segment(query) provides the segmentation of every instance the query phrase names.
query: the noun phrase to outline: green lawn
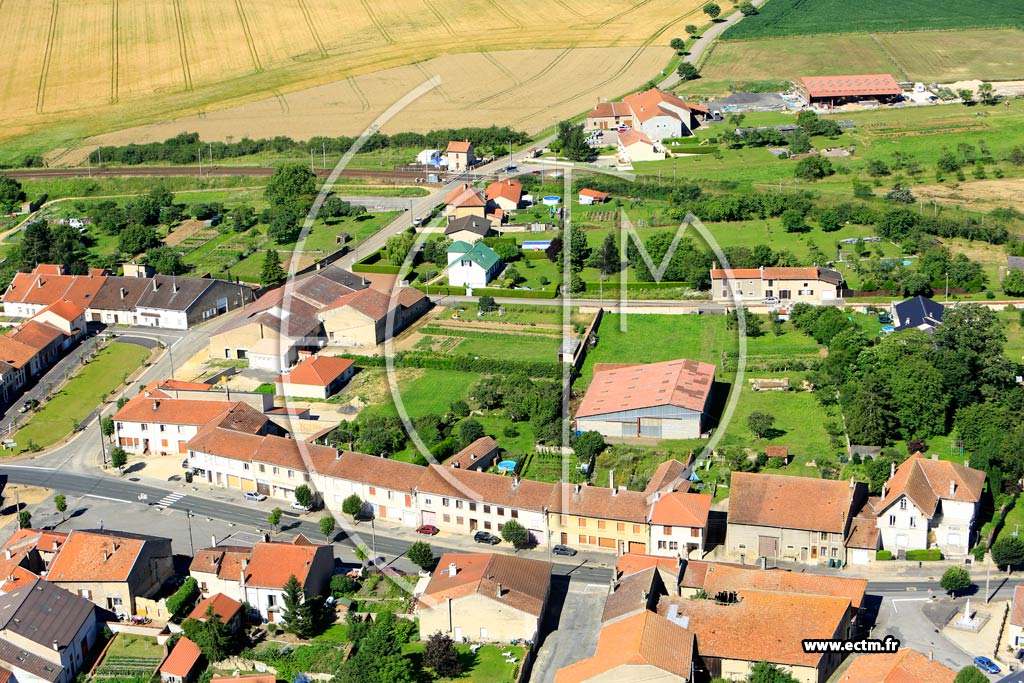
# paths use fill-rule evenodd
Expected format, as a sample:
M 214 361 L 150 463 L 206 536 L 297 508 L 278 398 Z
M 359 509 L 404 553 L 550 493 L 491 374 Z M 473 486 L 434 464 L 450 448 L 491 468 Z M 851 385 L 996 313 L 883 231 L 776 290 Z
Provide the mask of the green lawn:
M 455 678 L 434 678 L 435 681 L 451 681 L 481 683 L 511 683 L 522 662 L 524 651 L 522 647 L 505 646 L 501 649 L 494 645 L 486 645 L 479 648 L 476 653 L 472 653 L 467 645 L 457 645 L 460 660 L 464 666 L 462 676 Z M 403 653 L 411 659 L 418 672 L 422 667 L 422 657 L 425 647 L 424 642 L 414 642 L 403 646 Z M 505 652 L 511 652 L 517 661 L 516 665 L 507 663 Z
M 100 404 L 103 398 L 121 384 L 124 378 L 136 369 L 149 355 L 149 351 L 143 347 L 130 344 L 115 342 L 103 349 L 93 361 L 89 363 L 51 400 L 47 402 L 11 437 L 18 445 L 19 452 L 28 451 L 30 443 L 39 448 L 49 446 L 70 433 L 75 426 Z
M 458 343 L 447 353 L 514 360 L 556 362 L 561 338 L 552 335 L 534 334 L 517 335 L 510 333 L 489 334 L 485 337 L 463 337 L 453 336 L 444 338 Z M 431 332 L 431 337 L 442 338 L 444 334 Z
M 1015 531 L 1018 531 L 1018 536 L 1020 536 L 1018 525 L 1024 528 L 1024 496 L 1018 496 L 1014 505 L 1007 513 L 1004 520 L 1002 528 L 997 536 L 996 540 L 1006 537 L 1013 536 Z
M 754 392 L 747 383 L 739 389 L 740 393 L 735 412 L 726 429 L 721 446 L 738 446 L 761 451 L 768 445 L 788 446 L 793 461 L 788 467 L 773 471 L 785 474 L 815 477 L 819 476 L 818 468 L 805 466 L 807 462 L 822 456 L 837 455 L 837 450 L 832 447 L 825 425 L 829 420 L 836 419 L 829 416 L 812 393 L 800 391 L 777 392 L 773 391 Z M 765 439 L 757 439 L 750 430 L 747 421 L 750 414 L 755 411 L 767 413 L 775 417 L 775 434 Z M 776 376 L 789 376 L 792 385 L 799 385 L 804 373 L 790 373 Z M 768 373 L 756 373 L 757 377 L 773 377 Z
M 621 329 L 622 316 L 613 313 L 603 316 L 598 332 L 599 342 L 588 354 L 575 388 L 580 391 L 589 385 L 595 363 L 650 363 L 683 358 L 718 364 L 723 351 L 734 351 L 737 347 L 737 332 L 725 329 L 726 316 L 672 315 L 629 315 L 626 320 L 626 332 Z
M 959 2 L 955 0 L 904 0 L 898 4 L 883 0 L 862 0 L 857 3 L 849 3 L 842 0 L 818 0 L 812 4 L 797 0 L 774 0 L 759 9 L 758 13 L 729 28 L 722 36 L 722 40 L 864 31 L 907 31 L 927 29 L 958 29 L 971 27 L 1018 26 L 1024 24 L 1024 12 L 1020 3 L 1013 0 L 988 0 L 984 2 Z
M 420 377 L 408 383 L 399 381 L 399 390 L 407 413 L 413 418 L 430 414 L 443 414 L 447 412 L 451 403 L 460 399 L 465 399 L 470 389 L 480 378 L 477 374 L 460 371 L 425 369 Z M 370 415 L 393 416 L 399 415 L 390 395 L 385 403 L 368 407 L 364 412 Z

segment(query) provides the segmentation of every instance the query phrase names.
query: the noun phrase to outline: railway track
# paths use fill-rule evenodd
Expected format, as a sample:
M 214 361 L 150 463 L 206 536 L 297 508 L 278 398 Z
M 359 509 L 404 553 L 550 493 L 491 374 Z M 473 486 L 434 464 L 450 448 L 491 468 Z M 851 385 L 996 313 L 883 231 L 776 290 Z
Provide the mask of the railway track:
M 91 177 L 154 177 L 177 176 L 200 176 L 198 168 L 181 166 L 161 167 L 140 166 L 136 167 L 123 167 L 82 169 L 84 168 L 65 168 L 33 169 L 2 171 L 3 175 L 20 180 Z M 412 184 L 439 185 L 444 183 L 427 183 L 425 174 L 417 171 L 371 170 L 349 169 L 341 173 L 342 177 L 375 179 Z M 203 168 L 201 176 L 237 176 L 266 177 L 272 175 L 276 169 L 269 167 L 224 166 L 220 167 Z M 330 170 L 316 169 L 317 177 L 329 176 Z M 492 174 L 487 174 L 476 179 L 490 179 Z

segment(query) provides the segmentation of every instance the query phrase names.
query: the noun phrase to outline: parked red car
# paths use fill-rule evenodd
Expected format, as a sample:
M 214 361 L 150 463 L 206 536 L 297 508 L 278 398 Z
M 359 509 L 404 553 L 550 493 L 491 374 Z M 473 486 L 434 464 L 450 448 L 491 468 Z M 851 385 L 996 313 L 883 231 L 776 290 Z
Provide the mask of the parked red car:
M 439 533 L 439 529 L 435 526 L 431 525 L 423 525 L 416 529 L 416 532 L 422 534 L 431 536 L 435 535 Z

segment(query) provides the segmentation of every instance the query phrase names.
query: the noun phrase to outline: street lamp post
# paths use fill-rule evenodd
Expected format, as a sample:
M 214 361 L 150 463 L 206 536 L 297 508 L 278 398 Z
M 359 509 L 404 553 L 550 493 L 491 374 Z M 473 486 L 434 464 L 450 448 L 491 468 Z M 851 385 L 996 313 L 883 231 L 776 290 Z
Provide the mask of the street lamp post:
M 99 433 L 101 445 L 101 451 L 103 459 L 103 465 L 106 466 L 107 462 L 107 455 L 105 447 L 105 438 L 103 434 L 102 423 L 103 418 L 101 414 L 100 419 L 100 428 Z
M 187 524 L 189 536 L 190 546 L 190 555 L 195 556 L 194 549 L 193 536 L 192 532 L 191 521 L 192 514 L 191 510 L 186 510 Z

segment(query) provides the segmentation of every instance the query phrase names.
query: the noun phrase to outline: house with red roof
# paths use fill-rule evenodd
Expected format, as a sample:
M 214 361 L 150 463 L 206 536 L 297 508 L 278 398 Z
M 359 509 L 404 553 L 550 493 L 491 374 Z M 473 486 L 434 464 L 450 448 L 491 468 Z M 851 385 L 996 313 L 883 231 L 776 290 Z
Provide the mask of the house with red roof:
M 422 634 L 445 633 L 457 642 L 508 642 L 516 639 L 535 640 L 550 592 L 551 562 L 510 555 L 481 553 L 446 553 L 441 558 L 415 608 Z
M 634 93 L 623 98 L 623 103 L 631 110 L 634 120 L 632 129 L 641 131 L 655 141 L 692 135 L 692 131 L 708 113 L 707 109 L 701 105 L 685 101 L 671 93 L 652 88 L 645 91 Z
M 839 676 L 835 683 L 954 683 L 957 676 L 956 671 L 915 650 L 905 648 L 893 653 L 874 653 L 857 655 L 846 669 Z
M 666 152 L 663 146 L 641 131 L 632 129 L 619 133 L 617 145 L 619 159 L 623 163 L 627 163 L 662 160 L 666 158 Z
M 449 142 L 446 149 L 445 154 L 448 170 L 455 172 L 464 172 L 476 164 L 475 150 L 473 144 L 469 141 L 458 141 L 454 140 Z
M 501 209 L 506 214 L 519 208 L 522 201 L 523 187 L 519 181 L 513 178 L 506 179 L 494 182 L 488 185 L 485 191 L 485 195 L 488 209 Z
M 711 495 L 685 492 L 672 492 L 665 494 L 655 494 L 655 500 L 652 506 L 650 520 L 651 535 L 650 552 L 655 555 L 687 558 L 692 556 L 699 558 L 703 556 L 707 534 L 709 513 L 712 500 Z
M 939 547 L 946 558 L 955 559 L 964 557 L 974 542 L 974 530 L 986 476 L 983 471 L 933 457 L 929 459 L 916 452 L 897 468 L 893 466 L 890 477 L 884 486 L 881 500 L 872 504 L 881 538 L 881 546 L 898 556 L 909 550 Z
M 595 190 L 588 188 L 581 188 L 578 193 L 578 201 L 580 205 L 586 205 L 601 204 L 607 201 L 609 197 L 608 193 Z
M 243 627 L 243 606 L 241 602 L 222 593 L 215 593 L 200 600 L 187 618 L 205 621 L 213 616 L 222 623 L 228 626 L 231 631 L 237 631 Z
M 476 216 L 480 218 L 486 218 L 486 210 L 487 202 L 483 194 L 473 184 L 464 182 L 459 184 L 446 195 L 444 202 L 446 206 L 445 213 L 448 222 L 467 216 Z
M 345 347 L 374 347 L 397 335 L 418 319 L 429 309 L 430 303 L 425 294 L 412 287 L 402 287 L 391 293 L 369 288 L 353 292 L 342 297 L 319 311 L 316 315 L 322 324 L 330 346 Z
M 200 671 L 205 661 L 201 651 L 197 645 L 188 638 L 183 636 L 177 642 L 172 650 L 159 668 L 161 683 L 190 683 Z
M 749 304 L 757 304 L 767 301 L 786 304 L 803 303 L 818 305 L 834 302 L 844 295 L 844 277 L 837 271 L 816 266 L 804 267 L 763 267 L 757 268 L 736 268 L 728 269 L 712 268 L 711 275 L 713 300 L 717 303 L 731 304 L 737 299 Z
M 355 371 L 354 360 L 334 356 L 318 355 L 307 357 L 291 369 L 279 376 L 276 385 L 277 393 L 282 396 L 321 399 L 325 399 L 337 393 L 352 376 Z
M 584 125 L 586 131 L 605 130 L 613 130 L 625 126 L 630 128 L 633 124 L 633 114 L 626 102 L 599 102 L 586 116 Z
M 166 384 L 152 383 L 125 404 L 114 416 L 116 441 L 125 451 L 141 454 L 188 454 L 188 441 L 196 436 L 203 427 L 214 425 L 254 435 L 273 433 L 277 430 L 263 413 L 273 406 L 273 396 L 264 394 L 230 394 L 210 390 L 209 385 L 200 385 L 201 389 L 178 389 Z
M 596 431 L 607 437 L 617 439 L 681 439 L 700 438 L 709 425 L 707 413 L 714 381 L 715 366 L 692 360 L 681 359 L 657 363 L 622 366 L 606 369 L 599 365 L 595 367 L 595 374 L 576 413 L 575 424 L 578 431 Z
M 420 524 L 419 510 L 416 489 L 428 469 L 422 466 L 388 458 L 348 451 L 337 451 L 332 459 L 318 461 L 312 478 L 327 508 L 341 513 L 344 500 L 351 495 L 357 495 L 363 501 L 364 513 L 408 527 L 415 527 Z

